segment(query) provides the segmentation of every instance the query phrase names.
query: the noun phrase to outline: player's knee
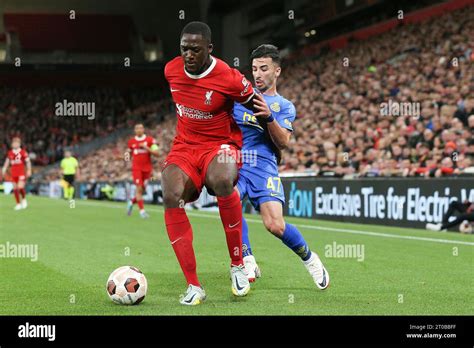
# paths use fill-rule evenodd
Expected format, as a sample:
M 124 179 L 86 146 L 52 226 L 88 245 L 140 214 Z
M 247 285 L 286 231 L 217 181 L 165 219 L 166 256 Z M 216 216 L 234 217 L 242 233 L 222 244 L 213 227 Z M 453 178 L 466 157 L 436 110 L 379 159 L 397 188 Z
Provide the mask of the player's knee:
M 226 196 L 232 194 L 232 193 L 234 189 L 233 180 L 232 181 L 229 177 L 222 175 L 215 175 L 209 180 L 210 182 L 210 186 L 217 196 Z
M 274 235 L 278 237 L 282 237 L 285 229 L 285 224 L 283 220 L 277 219 L 269 219 L 263 222 L 267 230 Z
M 181 194 L 182 193 L 177 190 L 164 190 L 163 193 L 163 203 L 165 207 L 169 208 L 173 208 L 178 207 L 180 206 Z

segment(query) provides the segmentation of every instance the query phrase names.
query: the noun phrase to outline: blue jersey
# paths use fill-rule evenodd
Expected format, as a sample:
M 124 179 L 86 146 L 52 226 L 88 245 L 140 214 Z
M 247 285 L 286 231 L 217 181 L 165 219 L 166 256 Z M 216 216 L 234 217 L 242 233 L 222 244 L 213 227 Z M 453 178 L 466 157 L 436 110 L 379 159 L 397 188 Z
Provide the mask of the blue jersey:
M 255 167 L 271 172 L 278 173 L 277 167 L 276 157 L 269 140 L 265 137 L 263 128 L 259 124 L 256 117 L 253 115 L 253 111 L 249 110 L 239 103 L 235 103 L 233 114 L 235 121 L 242 131 L 243 139 L 242 153 L 243 169 L 250 166 Z M 280 126 L 291 131 L 293 130 L 292 123 L 296 116 L 295 106 L 289 101 L 278 94 L 274 96 L 263 95 L 263 96 L 271 111 L 273 116 Z
M 239 171 L 239 178 L 237 186 L 241 199 L 248 197 L 253 206 L 258 210 L 261 204 L 268 201 L 278 201 L 284 204 L 285 200 L 283 188 L 278 172 L 277 160 L 270 141 L 266 137 L 263 129 L 258 122 L 252 111 L 237 103 L 234 103 L 234 118 L 242 132 L 243 138 L 242 157 L 243 163 L 242 167 Z M 292 131 L 292 123 L 295 118 L 295 108 L 293 104 L 278 94 L 274 96 L 263 95 L 263 96 L 271 111 L 273 116 L 280 126 L 291 131 Z

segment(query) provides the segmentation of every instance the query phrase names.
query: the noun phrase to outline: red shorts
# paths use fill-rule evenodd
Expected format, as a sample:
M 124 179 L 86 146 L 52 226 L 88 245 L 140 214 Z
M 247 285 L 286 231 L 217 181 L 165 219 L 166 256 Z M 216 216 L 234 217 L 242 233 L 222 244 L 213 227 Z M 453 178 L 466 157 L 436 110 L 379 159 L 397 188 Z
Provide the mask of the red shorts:
M 151 171 L 145 171 L 138 169 L 134 169 L 136 170 L 132 170 L 132 173 L 133 181 L 136 186 L 140 186 L 144 187 L 146 183 L 146 182 L 151 176 Z
M 240 168 L 239 150 L 235 145 L 223 144 L 216 144 L 216 145 L 203 148 L 177 142 L 173 144 L 172 148 L 164 162 L 163 161 L 162 171 L 171 164 L 178 166 L 181 170 L 187 174 L 194 184 L 198 194 L 192 200 L 197 199 L 204 185 L 206 177 L 207 169 L 212 160 L 218 155 L 225 153 L 231 155 L 237 162 Z
M 20 181 L 25 181 L 26 179 L 26 178 L 25 174 L 22 174 L 18 175 L 12 175 L 12 180 L 14 183 L 18 183 Z

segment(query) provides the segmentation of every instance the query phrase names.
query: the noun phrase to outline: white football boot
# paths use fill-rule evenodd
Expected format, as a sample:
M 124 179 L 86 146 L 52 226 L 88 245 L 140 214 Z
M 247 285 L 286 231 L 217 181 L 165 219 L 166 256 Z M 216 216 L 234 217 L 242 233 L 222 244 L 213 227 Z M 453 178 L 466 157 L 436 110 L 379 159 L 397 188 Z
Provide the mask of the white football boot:
M 250 290 L 250 285 L 244 265 L 239 266 L 231 266 L 231 272 L 230 270 L 231 275 L 232 285 L 232 292 L 235 296 L 239 296 L 239 297 L 247 295 Z
M 435 224 L 431 223 L 427 223 L 426 225 L 426 229 L 433 231 L 447 231 L 445 230 L 447 229 L 441 230 L 442 224 L 440 223 Z
M 244 264 L 245 269 L 247 273 L 247 277 L 250 283 L 251 282 L 255 282 L 256 278 L 260 278 L 261 276 L 261 272 L 257 264 L 254 256 L 252 255 L 248 255 L 243 258 Z
M 148 219 L 150 217 L 148 213 L 144 210 L 140 211 L 140 217 L 144 219 Z
M 180 303 L 184 305 L 193 306 L 201 304 L 206 298 L 206 294 L 204 290 L 200 287 L 195 286 L 190 284 L 188 287 L 186 292 L 184 296 L 180 299 Z
M 17 211 L 23 209 L 21 203 L 19 203 L 15 205 L 14 210 Z
M 316 253 L 312 252 L 311 258 L 303 262 L 308 271 L 312 277 L 316 285 L 319 289 L 324 290 L 329 286 L 329 275 L 327 271 Z
M 22 199 L 21 204 L 22 209 L 26 209 L 28 205 L 27 206 L 27 201 L 26 199 Z

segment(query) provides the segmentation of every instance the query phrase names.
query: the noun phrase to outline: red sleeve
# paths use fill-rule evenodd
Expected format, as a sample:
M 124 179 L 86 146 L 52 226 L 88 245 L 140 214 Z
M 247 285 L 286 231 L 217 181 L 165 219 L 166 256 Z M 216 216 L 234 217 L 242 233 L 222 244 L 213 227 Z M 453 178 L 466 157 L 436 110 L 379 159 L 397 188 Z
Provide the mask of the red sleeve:
M 228 73 L 227 78 L 228 84 L 228 88 L 227 95 L 233 100 L 239 103 L 244 104 L 249 101 L 254 94 L 253 88 L 251 84 L 238 70 L 231 68 Z
M 24 160 L 28 159 L 29 157 L 28 153 L 24 150 L 22 150 L 22 156 Z
M 152 137 L 149 137 L 148 140 L 149 146 L 154 145 L 152 144 L 156 144 L 156 140 Z
M 175 70 L 176 62 L 177 62 L 176 58 L 178 58 L 178 57 L 177 57 L 173 59 L 166 64 L 164 70 L 164 75 L 169 84 L 170 80 L 170 75 L 173 71 L 174 68 Z M 180 58 L 181 60 L 181 57 L 179 57 Z

